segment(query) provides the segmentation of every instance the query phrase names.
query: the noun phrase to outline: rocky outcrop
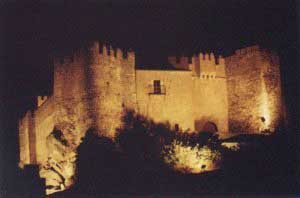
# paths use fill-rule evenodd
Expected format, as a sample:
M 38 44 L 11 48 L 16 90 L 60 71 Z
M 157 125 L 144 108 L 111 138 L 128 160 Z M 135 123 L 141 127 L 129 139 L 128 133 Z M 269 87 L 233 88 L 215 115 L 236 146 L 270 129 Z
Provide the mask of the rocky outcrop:
M 67 129 L 72 129 L 71 125 L 66 123 L 62 123 L 56 127 L 53 131 L 47 138 L 47 142 L 48 158 L 46 162 L 41 166 L 40 171 L 40 175 L 42 178 L 46 178 L 46 193 L 50 194 L 54 192 L 63 190 L 71 186 L 74 182 L 74 180 L 76 153 L 77 146 L 75 140 L 76 138 L 72 131 L 68 131 Z

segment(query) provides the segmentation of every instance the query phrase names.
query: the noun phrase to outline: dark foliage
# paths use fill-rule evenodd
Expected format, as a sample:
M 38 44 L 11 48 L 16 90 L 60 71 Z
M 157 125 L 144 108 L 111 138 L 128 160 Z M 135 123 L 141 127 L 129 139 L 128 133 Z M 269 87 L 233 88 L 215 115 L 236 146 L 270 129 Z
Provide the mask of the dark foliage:
M 299 161 L 295 146 L 295 139 L 285 133 L 278 131 L 274 134 L 265 136 L 259 135 L 243 135 L 232 138 L 227 141 L 236 141 L 245 143 L 238 152 L 231 152 L 223 148 L 223 155 L 224 161 L 222 167 L 224 175 L 226 180 L 227 192 L 235 192 L 251 194 L 267 194 L 271 195 L 286 194 L 294 194 L 299 193 L 299 179 L 297 179 L 298 172 Z
M 160 154 L 162 144 L 163 146 L 164 141 L 168 141 L 171 137 L 170 136 L 170 131 L 169 127 L 162 124 L 156 124 L 152 121 L 147 120 L 144 116 L 136 115 L 133 111 L 128 111 L 123 118 L 123 128 L 118 130 L 118 135 L 117 133 L 116 141 L 119 145 L 122 151 L 128 155 L 132 159 L 139 161 L 143 160 L 152 161 L 160 159 Z
M 120 157 L 119 153 L 116 149 L 115 144 L 112 140 L 106 137 L 101 137 L 97 136 L 97 131 L 94 129 L 89 129 L 86 134 L 81 144 L 78 149 L 78 156 L 76 164 L 77 166 L 77 175 L 76 184 L 74 188 L 79 191 L 83 193 L 88 193 L 99 192 L 113 192 L 120 189 L 115 186 L 122 187 L 121 183 L 126 183 L 126 181 L 123 181 L 124 177 L 122 177 L 123 168 Z
M 246 135 L 226 140 L 250 143 L 242 147 L 237 153 L 220 147 L 221 142 L 216 134 L 205 132 L 199 134 L 195 134 L 178 133 L 171 130 L 168 124 L 158 124 L 129 110 L 123 118 L 124 126 L 118 130 L 118 135 L 114 141 L 105 137 L 98 137 L 98 132 L 94 129 L 90 129 L 87 133 L 78 149 L 77 172 L 77 177 L 76 184 L 69 190 L 64 192 L 56 193 L 53 197 L 81 197 L 77 195 L 85 195 L 82 197 L 87 197 L 111 194 L 142 194 L 187 193 L 201 195 L 225 195 L 240 194 L 238 195 L 250 194 L 254 195 L 261 194 L 267 194 L 269 195 L 281 193 L 285 194 L 290 193 L 294 194 L 298 192 L 297 189 L 296 171 L 295 150 L 293 142 L 293 138 L 287 138 L 280 133 L 268 136 Z M 189 145 L 209 145 L 210 148 L 221 149 L 223 157 L 223 164 L 221 170 L 196 175 L 174 172 L 162 163 L 161 154 L 162 145 L 171 143 L 174 138 L 183 142 Z M 290 146 L 285 145 L 286 142 L 290 142 Z

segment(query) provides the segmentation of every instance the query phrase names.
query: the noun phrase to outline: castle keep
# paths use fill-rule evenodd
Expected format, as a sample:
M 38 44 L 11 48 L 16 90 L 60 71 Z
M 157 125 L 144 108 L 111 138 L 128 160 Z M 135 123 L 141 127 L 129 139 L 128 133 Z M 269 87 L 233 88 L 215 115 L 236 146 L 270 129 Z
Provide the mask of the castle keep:
M 122 126 L 121 118 L 125 111 L 130 109 L 158 123 L 168 123 L 174 130 L 190 132 L 215 131 L 223 135 L 234 133 L 256 133 L 266 130 L 274 130 L 278 125 L 281 118 L 281 98 L 279 60 L 277 56 L 273 53 L 255 46 L 242 49 L 227 57 L 216 56 L 212 53 L 200 53 L 190 57 L 169 57 L 168 59 L 173 69 L 152 70 L 148 69 L 136 69 L 134 52 L 124 53 L 120 50 L 105 46 L 94 42 L 66 57 L 54 58 L 54 79 L 53 92 L 52 96 L 37 96 L 37 108 L 29 111 L 25 115 L 19 122 L 20 162 L 21 166 L 28 164 L 38 164 L 42 166 L 51 159 L 56 161 L 60 158 L 59 149 L 63 149 L 67 153 L 71 153 L 76 149 L 85 133 L 91 127 L 96 127 L 103 136 L 114 137 L 117 128 Z M 69 143 L 68 147 L 58 148 L 51 140 L 51 133 L 58 129 Z M 62 174 L 72 175 L 72 168 L 66 166 Z

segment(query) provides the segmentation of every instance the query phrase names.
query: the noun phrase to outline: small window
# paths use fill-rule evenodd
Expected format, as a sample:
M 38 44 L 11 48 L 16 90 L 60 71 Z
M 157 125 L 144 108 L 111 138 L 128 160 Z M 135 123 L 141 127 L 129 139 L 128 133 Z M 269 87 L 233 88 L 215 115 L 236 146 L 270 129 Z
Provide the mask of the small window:
M 161 92 L 161 84 L 160 80 L 155 80 L 153 81 L 154 93 L 156 94 L 160 94 Z

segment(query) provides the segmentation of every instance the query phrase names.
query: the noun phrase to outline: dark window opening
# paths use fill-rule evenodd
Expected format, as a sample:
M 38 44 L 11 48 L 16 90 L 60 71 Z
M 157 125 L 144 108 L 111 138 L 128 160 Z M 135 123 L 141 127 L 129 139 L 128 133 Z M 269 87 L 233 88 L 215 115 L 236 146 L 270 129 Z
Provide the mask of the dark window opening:
M 214 133 L 218 132 L 218 129 L 216 124 L 212 122 L 209 121 L 205 123 L 202 129 L 202 131 Z
M 177 124 L 176 123 L 174 128 L 176 129 L 174 130 L 178 132 L 179 130 L 179 125 Z
M 154 91 L 155 94 L 160 94 L 161 92 L 161 85 L 160 80 L 155 80 L 153 81 Z
M 148 94 L 163 95 L 167 94 L 166 93 L 166 91 L 164 85 L 162 85 L 160 80 L 154 80 L 153 79 L 152 84 L 151 83 L 148 87 Z

